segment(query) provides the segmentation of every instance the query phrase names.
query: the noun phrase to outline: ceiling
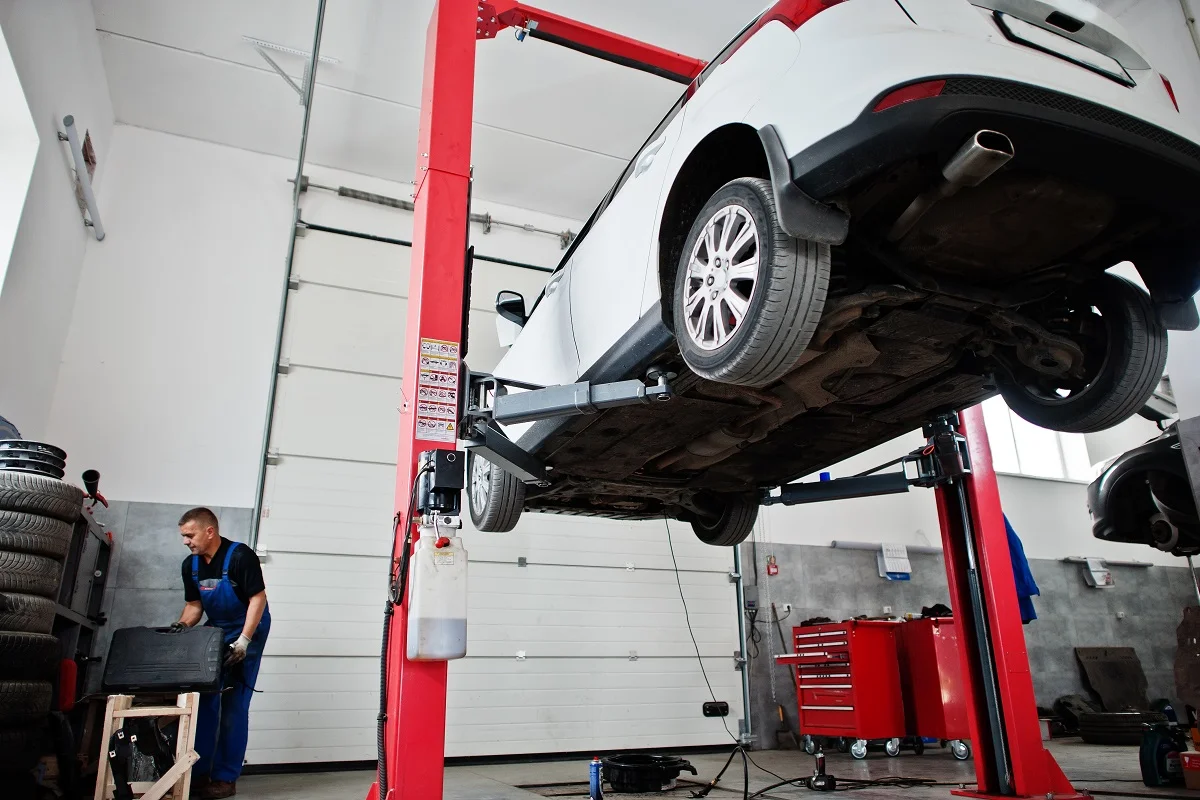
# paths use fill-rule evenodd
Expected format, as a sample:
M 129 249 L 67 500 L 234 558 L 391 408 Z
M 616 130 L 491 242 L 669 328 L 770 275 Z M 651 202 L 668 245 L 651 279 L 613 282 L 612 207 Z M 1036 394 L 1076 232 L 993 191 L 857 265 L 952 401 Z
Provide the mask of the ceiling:
M 93 0 L 100 44 L 117 121 L 278 156 L 296 158 L 303 112 L 296 94 L 241 37 L 249 36 L 305 51 L 311 49 L 316 0 L 212 0 L 202 3 L 163 3 L 159 0 Z M 508 32 L 478 46 L 473 149 L 477 197 L 577 219 L 584 219 L 680 92 L 677 84 L 534 40 L 519 43 Z M 339 0 L 328 4 L 320 54 L 338 59 L 338 64 L 320 64 L 307 155 L 308 162 L 396 181 L 411 181 L 414 165 L 425 32 L 433 0 Z M 764 0 L 541 0 L 539 7 L 701 58 L 711 57 L 764 5 Z M 285 53 L 271 54 L 298 81 L 305 59 Z

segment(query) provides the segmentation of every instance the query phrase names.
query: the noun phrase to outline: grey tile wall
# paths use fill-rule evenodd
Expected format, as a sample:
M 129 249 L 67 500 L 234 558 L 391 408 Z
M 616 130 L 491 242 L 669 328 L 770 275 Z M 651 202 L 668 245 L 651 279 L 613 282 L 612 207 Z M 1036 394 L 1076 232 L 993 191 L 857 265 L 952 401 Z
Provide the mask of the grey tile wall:
M 1133 646 L 1148 678 L 1150 699 L 1174 696 L 1175 630 L 1185 605 L 1196 605 L 1195 589 L 1185 567 L 1112 567 L 1116 586 L 1101 590 L 1088 587 L 1083 580 L 1083 565 L 1049 560 L 1031 560 L 1031 568 L 1042 595 L 1033 599 L 1039 618 L 1024 628 L 1038 704 L 1048 706 L 1063 693 L 1085 693 L 1073 649 L 1077 646 Z M 910 581 L 888 581 L 878 577 L 875 551 L 777 544 L 770 546 L 781 572 L 768 580 L 765 571 L 766 552 L 757 548 L 758 579 L 754 574 L 754 544 L 743 545 L 747 576 L 746 596 L 761 606 L 756 628 L 758 641 L 750 645 L 751 711 L 757 747 L 775 748 L 780 704 L 791 728 L 796 729 L 796 696 L 789 670 L 773 666 L 770 656 L 782 652 L 779 636 L 770 618 L 769 602 L 794 606 L 790 616 L 782 623 L 785 638 L 790 636 L 792 626 L 809 617 L 820 616 L 842 619 L 862 614 L 879 615 L 887 605 L 897 614 L 919 613 L 922 606 L 949 602 L 943 558 L 940 554 L 910 554 L 913 570 Z
M 190 505 L 110 501 L 109 509 L 96 509 L 96 517 L 112 531 L 114 545 L 108 584 L 103 604 L 108 622 L 101 628 L 96 654 L 106 655 L 113 630 L 135 626 L 166 626 L 177 619 L 183 604 L 181 565 L 188 553 L 178 533 L 177 521 Z M 248 540 L 253 509 L 237 507 L 213 507 L 223 536 L 243 543 Z M 89 691 L 98 691 L 102 669 L 94 671 L 90 677 Z

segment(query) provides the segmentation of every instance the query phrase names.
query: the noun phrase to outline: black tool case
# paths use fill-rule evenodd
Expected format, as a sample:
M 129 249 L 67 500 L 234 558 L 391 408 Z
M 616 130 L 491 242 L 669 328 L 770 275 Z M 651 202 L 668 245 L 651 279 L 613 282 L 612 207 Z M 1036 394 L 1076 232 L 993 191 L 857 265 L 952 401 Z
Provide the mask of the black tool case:
M 169 629 L 142 627 L 127 628 L 114 631 L 103 678 L 103 690 L 112 693 L 147 693 L 189 691 L 218 691 L 221 687 L 221 678 L 223 634 L 217 627 L 198 626 L 174 633 Z

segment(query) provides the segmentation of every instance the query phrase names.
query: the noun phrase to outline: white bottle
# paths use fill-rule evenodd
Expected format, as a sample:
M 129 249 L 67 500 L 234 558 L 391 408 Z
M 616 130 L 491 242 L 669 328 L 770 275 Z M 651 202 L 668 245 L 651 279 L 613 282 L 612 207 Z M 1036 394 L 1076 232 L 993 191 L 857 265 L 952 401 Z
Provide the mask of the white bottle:
M 439 531 L 432 526 L 422 526 L 421 535 L 411 560 L 408 587 L 408 611 L 407 656 L 410 660 L 431 661 L 459 659 L 466 655 L 467 633 L 467 553 L 455 530 L 444 527 Z

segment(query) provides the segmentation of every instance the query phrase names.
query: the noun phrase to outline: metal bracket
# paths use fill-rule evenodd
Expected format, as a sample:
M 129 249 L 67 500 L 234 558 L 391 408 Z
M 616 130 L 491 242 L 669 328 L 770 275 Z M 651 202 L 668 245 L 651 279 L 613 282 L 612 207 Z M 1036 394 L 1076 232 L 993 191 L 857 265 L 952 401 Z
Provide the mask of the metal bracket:
M 735 571 L 730 571 L 728 574 L 728 578 L 730 583 L 736 583 L 742 578 L 741 574 Z
M 290 368 L 290 360 L 286 358 L 281 358 L 277 365 L 277 373 L 283 375 L 288 375 Z
M 277 449 L 271 449 L 267 451 L 265 462 L 267 466 L 275 466 L 279 464 L 280 456 Z
M 517 558 L 517 567 L 527 567 L 528 565 L 527 557 L 522 556 Z
M 502 468 L 523 482 L 540 486 L 549 486 L 547 476 L 551 468 L 507 438 L 503 432 L 492 426 L 476 421 L 470 430 L 465 422 L 459 430 L 467 433 L 464 439 L 466 449 L 486 458 L 489 462 Z
M 303 238 L 307 235 L 308 229 L 307 224 L 302 221 L 297 220 L 295 224 L 297 238 Z
M 971 472 L 969 454 L 966 439 L 956 431 L 959 420 L 957 413 L 940 416 L 923 428 L 927 440 L 926 446 L 899 459 L 862 474 L 838 479 L 789 484 L 778 487 L 778 495 L 773 488 L 763 489 L 760 500 L 761 505 L 792 505 L 904 493 L 912 486 L 931 488 L 948 483 Z M 901 471 L 876 474 L 871 473 L 896 464 L 902 465 Z
M 289 290 L 298 290 L 300 287 L 300 278 L 294 275 L 288 277 L 288 286 Z
M 748 662 L 748 660 L 740 650 L 735 650 L 733 655 L 735 666 L 735 670 L 742 671 Z

